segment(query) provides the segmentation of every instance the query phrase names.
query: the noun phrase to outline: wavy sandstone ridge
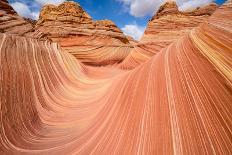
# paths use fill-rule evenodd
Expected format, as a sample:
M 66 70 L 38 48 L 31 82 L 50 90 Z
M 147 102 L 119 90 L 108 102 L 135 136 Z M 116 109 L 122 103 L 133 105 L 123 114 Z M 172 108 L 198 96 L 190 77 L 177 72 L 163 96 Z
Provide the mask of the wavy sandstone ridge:
M 122 65 L 123 68 L 133 68 L 138 65 L 150 59 L 154 55 L 158 53 L 161 49 L 166 47 L 181 37 L 189 33 L 191 30 L 207 20 L 216 9 L 217 5 L 213 3 L 207 6 L 202 8 L 198 8 L 192 11 L 188 12 L 182 12 L 178 10 L 177 4 L 173 1 L 169 1 L 162 5 L 154 16 L 149 22 L 144 34 L 140 42 L 127 58 Z
M 207 21 L 163 49 L 144 63 L 132 70 L 121 70 L 114 67 L 91 67 L 83 64 L 70 54 L 63 51 L 57 43 L 22 37 L 0 32 L 0 154 L 104 154 L 123 154 L 127 155 L 140 154 L 179 154 L 232 154 L 232 103 L 232 8 L 232 2 L 228 1 L 215 12 Z
M 55 42 L 58 42 L 64 50 L 72 54 L 78 59 L 86 64 L 95 65 L 105 65 L 117 63 L 121 62 L 129 53 L 132 47 L 126 37 L 122 32 L 112 21 L 108 20 L 93 21 L 91 17 L 84 11 L 78 3 L 72 2 L 65 2 L 58 6 L 50 5 L 44 6 L 40 14 L 40 18 L 35 27 L 34 38 L 48 38 Z

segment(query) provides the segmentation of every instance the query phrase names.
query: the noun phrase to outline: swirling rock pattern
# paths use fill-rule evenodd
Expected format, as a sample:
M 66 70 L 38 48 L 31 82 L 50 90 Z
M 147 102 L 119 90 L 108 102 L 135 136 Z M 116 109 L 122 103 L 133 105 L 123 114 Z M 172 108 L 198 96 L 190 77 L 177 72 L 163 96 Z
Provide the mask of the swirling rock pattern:
M 8 155 L 15 154 L 84 154 L 123 154 L 127 155 L 140 154 L 210 154 L 232 154 L 232 103 L 232 2 L 228 1 L 222 6 L 204 23 L 161 50 L 147 61 L 134 69 L 130 70 L 121 70 L 116 66 L 100 67 L 86 66 L 70 54 L 64 51 L 57 43 L 3 33 L 0 34 L 0 154 Z
M 84 11 L 78 3 L 72 2 L 66 2 L 58 6 L 50 5 L 44 6 L 40 14 L 40 18 L 35 27 L 34 38 L 41 38 L 46 37 L 50 39 L 55 42 L 58 42 L 64 50 L 72 54 L 78 59 L 84 63 L 90 65 L 105 65 L 117 63 L 122 62 L 129 53 L 133 46 L 131 46 L 128 39 L 122 32 L 112 21 L 108 20 L 93 21 L 91 17 Z
M 169 1 L 162 5 L 154 16 L 149 22 L 144 34 L 140 42 L 139 43 L 127 58 L 121 66 L 124 68 L 133 68 L 146 61 L 150 59 L 154 55 L 158 53 L 161 49 L 166 47 L 181 37 L 189 33 L 192 29 L 196 27 L 203 22 L 205 22 L 217 8 L 217 5 L 213 3 L 209 5 L 202 8 L 198 8 L 194 10 L 187 12 L 183 12 L 179 11 L 177 6 L 174 1 Z

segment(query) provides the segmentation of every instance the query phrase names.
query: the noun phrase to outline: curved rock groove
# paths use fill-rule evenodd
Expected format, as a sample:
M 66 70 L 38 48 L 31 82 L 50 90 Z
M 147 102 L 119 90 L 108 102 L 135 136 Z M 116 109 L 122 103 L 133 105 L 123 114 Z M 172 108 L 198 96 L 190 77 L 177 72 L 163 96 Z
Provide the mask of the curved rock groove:
M 164 48 L 145 62 L 131 70 L 122 70 L 117 66 L 95 67 L 85 65 L 69 53 L 60 48 L 59 44 L 48 41 L 40 41 L 36 39 L 2 33 L 0 35 L 0 154 L 79 154 L 83 155 L 90 154 L 179 154 L 232 154 L 232 103 L 232 8 L 232 2 L 228 1 L 211 16 L 208 21 L 191 30 L 190 32 Z

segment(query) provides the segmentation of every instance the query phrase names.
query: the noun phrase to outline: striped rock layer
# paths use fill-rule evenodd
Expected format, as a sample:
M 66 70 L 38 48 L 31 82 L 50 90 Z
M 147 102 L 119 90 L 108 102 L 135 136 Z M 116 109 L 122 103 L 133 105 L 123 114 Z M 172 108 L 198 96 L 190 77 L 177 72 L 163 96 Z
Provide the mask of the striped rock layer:
M 139 66 L 131 70 L 121 70 L 114 66 L 109 67 L 96 67 L 86 66 L 69 53 L 63 51 L 59 44 L 0 32 L 0 154 L 8 155 L 15 154 L 76 154 L 80 155 L 93 154 L 116 154 L 121 155 L 148 154 L 176 154 L 180 155 L 197 154 L 232 154 L 232 103 L 232 1 L 227 1 L 205 22 L 166 47 Z
M 23 18 L 17 15 L 17 14 L 13 9 L 8 3 L 7 0 L 0 0 L 0 33 L 7 33 L 12 34 L 21 35 L 21 36 L 29 34 L 32 30 L 33 29 L 33 25 L 28 22 Z
M 146 61 L 150 59 L 154 55 L 158 53 L 161 49 L 166 47 L 181 37 L 189 33 L 191 30 L 207 20 L 216 9 L 217 5 L 213 3 L 209 5 L 202 8 L 198 8 L 192 11 L 186 12 L 182 12 L 178 10 L 177 4 L 173 1 L 169 1 L 162 5 L 154 16 L 149 22 L 144 34 L 139 43 L 131 53 L 129 57 L 128 56 L 122 65 L 121 64 L 122 68 L 133 68 Z
M 35 38 L 48 38 L 55 42 L 58 42 L 64 50 L 70 53 L 85 64 L 94 65 L 105 65 L 117 63 L 121 62 L 129 53 L 133 46 L 131 46 L 128 39 L 122 32 L 113 22 L 109 20 L 105 20 L 93 21 L 91 17 L 84 11 L 78 3 L 72 2 L 65 2 L 58 6 L 51 5 L 47 5 L 42 8 L 39 19 L 35 27 L 35 32 L 33 36 Z

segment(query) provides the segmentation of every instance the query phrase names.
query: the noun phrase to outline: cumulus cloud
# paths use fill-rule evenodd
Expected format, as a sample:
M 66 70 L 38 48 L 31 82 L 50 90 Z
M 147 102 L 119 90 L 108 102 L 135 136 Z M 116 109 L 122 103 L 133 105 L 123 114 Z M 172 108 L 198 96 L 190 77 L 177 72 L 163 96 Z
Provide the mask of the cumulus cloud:
M 201 1 L 197 0 L 192 0 L 187 2 L 186 2 L 179 6 L 179 10 L 183 11 L 187 10 L 191 10 L 196 8 L 200 6 L 204 6 L 212 2 L 212 0 L 205 0 Z
M 140 40 L 144 32 L 145 28 L 146 27 L 140 26 L 139 26 L 136 24 L 127 24 L 129 25 L 125 25 L 122 29 L 122 30 L 124 33 L 124 34 L 132 37 L 136 40 Z
M 41 5 L 47 4 L 51 4 L 58 5 L 64 2 L 66 0 L 34 0 Z
M 11 3 L 11 5 L 17 13 L 21 16 L 34 19 L 37 19 L 39 15 L 39 12 L 32 12 L 29 8 L 29 6 L 23 3 L 19 2 L 13 2 L 15 3 Z
M 40 12 L 32 12 L 31 15 L 32 15 L 32 19 L 33 19 L 37 20 L 39 17 Z
M 144 1 L 138 0 L 115 0 L 120 2 L 122 3 L 124 8 L 125 8 L 125 6 L 129 7 L 129 13 L 133 16 L 138 17 L 142 17 L 148 15 L 152 15 L 154 11 L 158 9 L 158 8 L 161 4 L 161 1 L 163 0 L 142 0 Z
M 124 5 L 122 6 L 128 6 L 129 8 L 129 13 L 133 16 L 137 17 L 141 17 L 149 15 L 150 16 L 154 15 L 161 5 L 167 1 L 171 1 L 169 0 L 115 0 L 120 2 Z M 194 9 L 194 8 L 209 4 L 209 3 L 215 1 L 213 0 L 172 0 L 176 2 L 178 6 L 182 11 L 190 9 Z

